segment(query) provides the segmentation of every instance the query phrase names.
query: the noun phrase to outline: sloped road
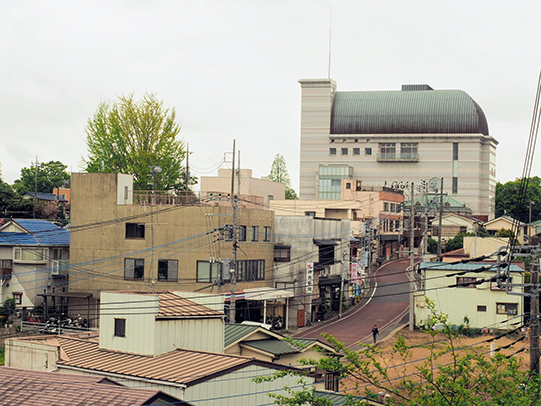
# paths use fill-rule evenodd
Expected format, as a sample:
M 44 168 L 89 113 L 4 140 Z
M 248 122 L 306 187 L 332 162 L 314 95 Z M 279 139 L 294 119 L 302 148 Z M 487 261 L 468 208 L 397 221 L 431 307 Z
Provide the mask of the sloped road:
M 372 278 L 373 288 L 361 303 L 344 312 L 341 319 L 335 318 L 311 327 L 306 328 L 294 335 L 296 337 L 321 339 L 321 333 L 328 333 L 347 345 L 350 349 L 354 349 L 361 342 L 372 342 L 371 330 L 374 324 L 378 325 L 381 339 L 397 326 L 400 320 L 407 316 L 409 307 L 409 281 L 406 269 L 409 265 L 409 259 L 401 259 L 384 264 L 373 273 Z

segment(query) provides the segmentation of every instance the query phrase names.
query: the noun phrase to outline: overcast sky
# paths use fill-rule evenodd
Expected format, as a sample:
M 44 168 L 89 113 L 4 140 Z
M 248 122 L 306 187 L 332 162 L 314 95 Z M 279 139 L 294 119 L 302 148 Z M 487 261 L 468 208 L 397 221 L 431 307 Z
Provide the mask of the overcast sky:
M 215 175 L 225 153 L 231 153 L 234 138 L 241 153 L 241 167 L 253 169 L 255 177 L 267 176 L 275 154 L 284 154 L 294 188 L 298 190 L 300 127 L 300 78 L 327 78 L 330 16 L 332 7 L 332 52 L 331 75 L 340 90 L 399 90 L 403 83 L 427 83 L 435 89 L 462 89 L 481 105 L 488 119 L 490 133 L 500 142 L 497 151 L 497 178 L 501 183 L 521 176 L 541 61 L 538 44 L 541 1 L 504 2 L 470 1 L 351 1 L 253 1 L 200 0 L 186 1 L 16 1 L 0 0 L 0 157 L 3 179 L 11 183 L 20 176 L 20 169 L 36 161 L 62 160 L 74 172 L 81 170 L 82 157 L 86 156 L 85 125 L 101 101 L 114 101 L 118 95 L 134 93 L 138 99 L 146 92 L 155 92 L 167 107 L 175 107 L 183 141 L 189 144 L 191 169 L 198 175 Z M 541 175 L 540 164 L 535 158 L 532 175 Z

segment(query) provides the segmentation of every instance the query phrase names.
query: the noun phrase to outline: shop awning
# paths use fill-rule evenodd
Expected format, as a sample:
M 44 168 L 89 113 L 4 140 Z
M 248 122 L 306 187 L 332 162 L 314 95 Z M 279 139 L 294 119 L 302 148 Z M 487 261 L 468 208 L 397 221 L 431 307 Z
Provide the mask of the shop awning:
M 338 245 L 339 241 L 340 240 L 328 239 L 313 239 L 314 244 L 319 245 L 317 246 L 334 245 Z
M 249 288 L 235 294 L 235 300 L 242 300 L 242 299 L 254 301 L 265 301 L 280 300 L 294 297 L 294 293 L 291 291 L 277 289 L 269 287 L 261 287 L 257 288 Z M 230 301 L 231 297 L 230 293 L 225 295 L 225 301 Z

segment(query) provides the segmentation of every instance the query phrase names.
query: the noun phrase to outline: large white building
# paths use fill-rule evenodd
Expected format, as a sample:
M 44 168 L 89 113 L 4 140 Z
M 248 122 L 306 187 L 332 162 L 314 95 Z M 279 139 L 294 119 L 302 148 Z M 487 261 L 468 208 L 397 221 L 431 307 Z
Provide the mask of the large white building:
M 444 179 L 444 192 L 471 208 L 475 215 L 485 216 L 489 219 L 494 218 L 495 173 L 496 147 L 498 142 L 489 134 L 487 120 L 480 106 L 466 93 L 460 90 L 433 90 L 429 85 L 403 85 L 401 91 L 355 91 L 339 92 L 335 81 L 331 79 L 310 79 L 299 81 L 302 89 L 300 181 L 300 199 L 341 199 L 341 180 L 346 179 L 361 179 L 364 186 L 382 186 L 397 181 L 419 182 L 423 179 L 438 177 Z

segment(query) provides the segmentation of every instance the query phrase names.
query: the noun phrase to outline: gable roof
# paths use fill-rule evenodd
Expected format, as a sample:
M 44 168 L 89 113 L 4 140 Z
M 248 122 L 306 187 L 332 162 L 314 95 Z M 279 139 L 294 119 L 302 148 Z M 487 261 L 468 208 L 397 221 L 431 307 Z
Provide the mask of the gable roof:
M 270 337 L 274 337 L 277 339 L 281 339 L 284 337 L 279 334 L 269 330 L 260 326 L 229 323 L 225 323 L 224 340 L 224 345 L 226 349 L 230 346 L 241 341 L 246 340 L 258 333 L 263 334 Z
M 39 245 L 56 246 L 69 246 L 70 242 L 70 232 L 46 220 L 26 219 L 13 219 L 1 227 L 0 232 L 0 245 L 28 245 L 35 246 Z M 22 232 L 5 232 L 1 230 L 7 228 L 10 224 L 14 224 Z
M 108 406 L 113 404 L 119 406 L 128 406 L 147 405 L 155 402 L 164 405 L 191 405 L 189 403 L 173 397 L 160 391 L 146 389 L 130 388 L 119 384 L 107 378 L 94 376 L 87 376 L 28 370 L 6 367 L 0 367 L 0 396 L 3 404 L 15 405 L 68 406 L 76 404 L 90 404 L 100 406 Z
M 526 226 L 527 224 L 522 222 L 519 220 L 515 219 L 512 217 L 507 215 L 503 215 L 503 216 L 498 217 L 489 221 L 485 223 L 485 227 L 486 226 L 490 227 L 493 223 L 496 223 L 503 220 L 503 221 L 520 226 Z
M 104 372 L 121 375 L 127 375 L 138 378 L 162 381 L 184 386 L 189 386 L 253 365 L 259 365 L 274 369 L 297 369 L 257 360 L 251 357 L 247 357 L 191 350 L 177 349 L 173 351 L 153 357 L 138 354 L 118 352 L 99 348 L 98 343 L 70 336 L 57 336 L 56 338 L 59 344 L 61 357 L 57 362 L 59 369 L 63 366 L 78 368 L 99 372 Z

